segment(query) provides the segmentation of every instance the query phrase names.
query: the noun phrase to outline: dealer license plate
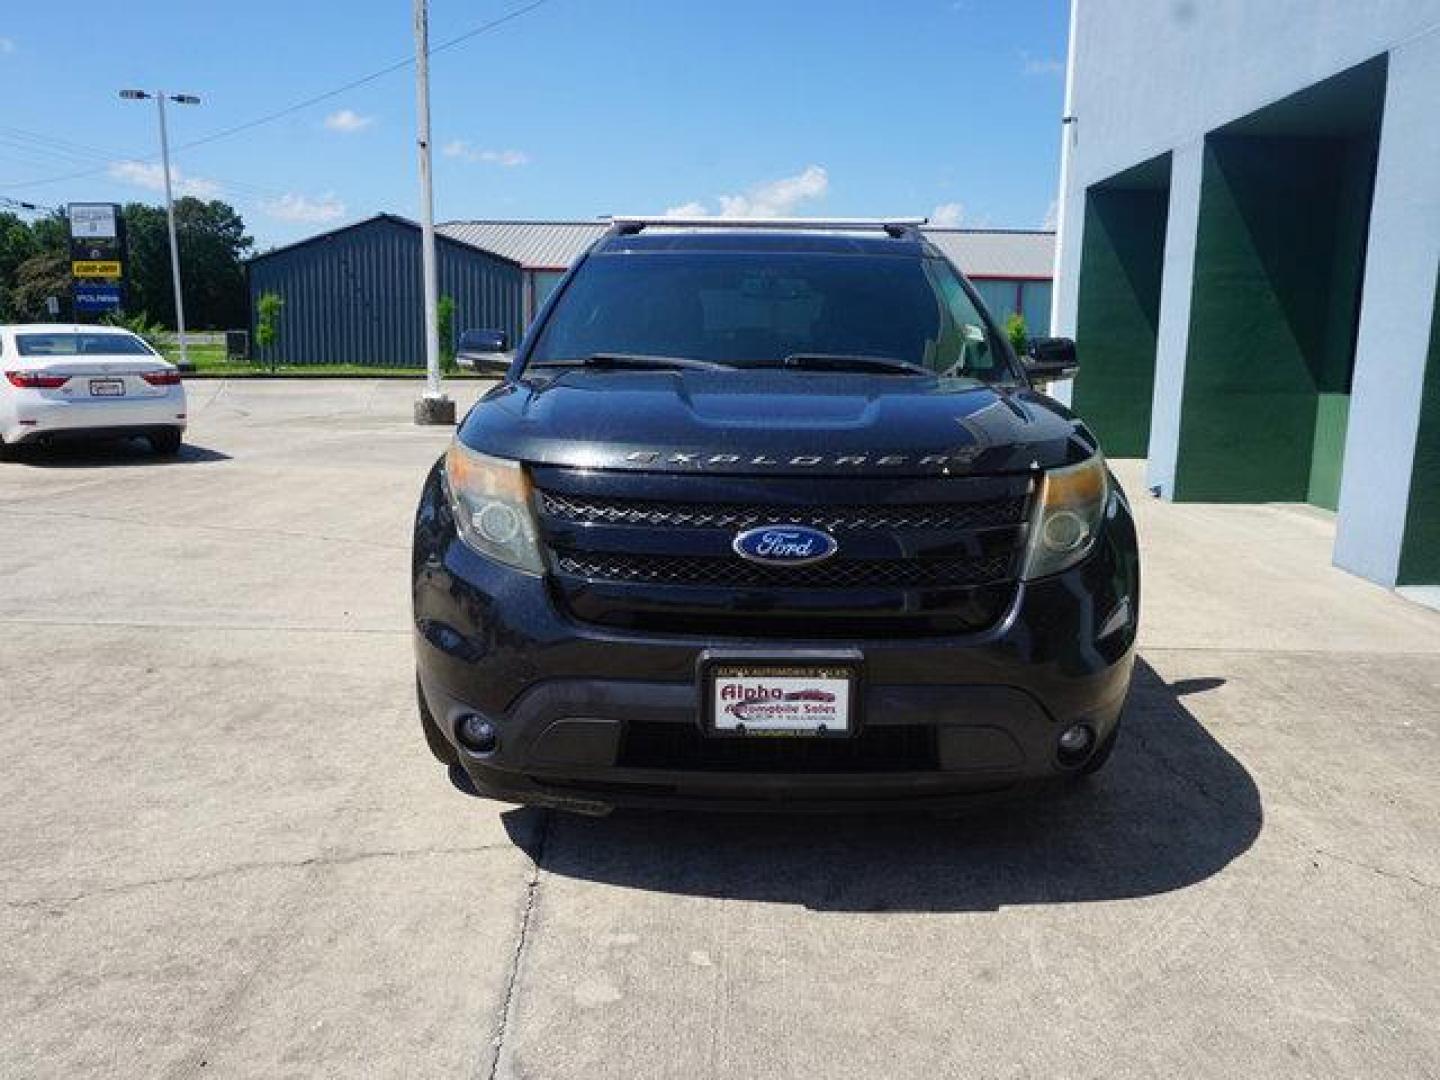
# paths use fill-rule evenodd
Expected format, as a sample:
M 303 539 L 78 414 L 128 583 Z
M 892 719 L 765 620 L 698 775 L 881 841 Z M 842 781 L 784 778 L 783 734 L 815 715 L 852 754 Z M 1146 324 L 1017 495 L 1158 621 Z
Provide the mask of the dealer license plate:
M 757 664 L 721 662 L 710 665 L 706 674 L 709 727 L 716 735 L 805 736 L 844 735 L 852 733 L 856 670 L 852 666 L 819 664 Z
M 123 379 L 91 379 L 89 385 L 91 395 L 99 397 L 112 397 L 125 396 L 125 385 Z

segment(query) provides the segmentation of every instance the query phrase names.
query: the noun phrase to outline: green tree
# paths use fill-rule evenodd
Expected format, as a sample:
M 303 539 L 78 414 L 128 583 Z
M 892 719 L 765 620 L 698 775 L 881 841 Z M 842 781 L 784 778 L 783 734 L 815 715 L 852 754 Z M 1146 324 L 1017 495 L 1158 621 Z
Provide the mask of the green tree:
M 221 201 L 182 197 L 175 205 L 187 326 L 194 329 L 225 329 L 241 327 L 248 323 L 248 298 L 243 263 L 253 248 L 253 241 L 245 232 L 243 220 L 233 207 Z M 144 315 L 149 321 L 175 327 L 175 319 L 166 216 L 163 208 L 133 202 L 123 208 L 127 240 L 126 311 Z
M 38 252 L 36 239 L 28 223 L 13 213 L 0 211 L 0 322 L 13 321 L 20 317 L 12 298 L 16 272 L 19 266 Z
M 68 320 L 73 317 L 71 295 L 72 282 L 68 252 L 42 251 L 24 260 L 15 268 L 13 282 L 8 290 L 8 305 L 13 309 L 10 318 L 21 322 L 49 321 L 51 317 L 47 305 L 47 299 L 53 296 L 59 300 L 59 318 Z
M 0 321 L 49 318 L 44 299 L 55 294 L 62 303 L 62 312 L 69 312 L 68 241 L 68 221 L 63 214 L 55 213 L 28 223 L 16 214 L 0 212 Z M 19 293 L 21 267 L 41 254 L 53 257 L 27 266 L 23 290 Z M 63 288 L 62 292 L 45 291 L 59 287 L 61 274 L 56 261 L 63 262 Z
M 277 344 L 279 333 L 279 318 L 285 302 L 281 294 L 271 291 L 261 295 L 256 304 L 256 343 L 259 348 L 268 352 Z M 276 366 L 278 359 L 272 352 L 268 358 L 272 369 Z
M 437 302 L 437 325 L 439 341 L 441 368 L 446 373 L 454 373 L 457 368 L 456 358 L 455 317 L 456 304 L 452 296 L 442 295 Z

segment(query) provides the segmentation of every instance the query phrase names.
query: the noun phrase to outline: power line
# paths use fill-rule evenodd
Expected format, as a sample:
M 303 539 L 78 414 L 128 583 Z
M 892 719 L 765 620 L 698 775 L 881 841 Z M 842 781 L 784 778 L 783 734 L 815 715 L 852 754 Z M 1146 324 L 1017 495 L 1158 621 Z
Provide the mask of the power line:
M 359 78 L 281 109 L 178 145 L 172 149 L 175 153 L 211 143 L 272 122 L 343 94 L 414 64 L 414 56 L 409 56 Z M 547 4 L 551 0 L 532 0 L 528 4 L 429 48 L 426 55 L 433 56 L 480 35 L 494 30 Z M 108 165 L 44 179 L 0 184 L 0 190 L 44 185 L 93 176 L 108 171 Z M 159 158 L 153 156 L 135 160 L 142 164 L 154 164 Z
M 154 163 L 129 157 L 116 151 L 79 143 L 73 143 L 20 129 L 0 126 L 0 150 L 18 150 L 23 154 L 48 154 L 71 163 L 104 162 L 96 171 L 113 172 L 128 165 L 152 168 Z M 284 194 L 276 189 L 236 181 L 220 180 L 204 180 L 204 184 L 211 184 L 225 191 L 257 198 L 279 198 Z M 180 178 L 181 187 L 185 187 L 186 179 Z M 191 177 L 191 183 L 203 182 Z M 8 158 L 23 162 L 24 158 Z M 39 160 L 31 156 L 31 163 Z

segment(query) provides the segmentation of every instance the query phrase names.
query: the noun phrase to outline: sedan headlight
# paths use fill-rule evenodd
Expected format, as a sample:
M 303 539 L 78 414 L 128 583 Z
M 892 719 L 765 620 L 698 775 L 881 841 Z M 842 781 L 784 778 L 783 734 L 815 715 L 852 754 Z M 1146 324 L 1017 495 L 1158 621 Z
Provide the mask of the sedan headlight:
M 479 554 L 520 570 L 537 574 L 544 571 L 535 522 L 530 507 L 530 484 L 519 462 L 496 458 L 473 451 L 456 441 L 447 451 L 444 469 L 453 515 L 462 540 Z
M 1030 580 L 1058 573 L 1080 562 L 1092 549 L 1101 524 L 1109 491 L 1108 473 L 1103 457 L 1097 452 L 1092 458 L 1078 465 L 1047 471 L 1042 478 L 1032 523 L 1023 578 Z

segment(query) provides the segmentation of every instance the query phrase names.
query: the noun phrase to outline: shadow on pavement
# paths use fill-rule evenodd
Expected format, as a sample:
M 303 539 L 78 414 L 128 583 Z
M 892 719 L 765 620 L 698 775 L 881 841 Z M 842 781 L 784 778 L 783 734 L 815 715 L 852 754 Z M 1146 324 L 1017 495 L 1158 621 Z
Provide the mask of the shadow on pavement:
M 1248 773 L 1181 704 L 1179 692 L 1195 695 L 1223 684 L 1223 679 L 1193 679 L 1168 687 L 1143 659 L 1138 661 L 1124 728 L 1113 758 L 1101 775 L 1074 787 L 1042 792 L 949 821 L 909 815 L 862 817 L 805 817 L 622 812 L 599 820 L 558 813 L 541 829 L 541 811 L 522 807 L 502 816 L 515 843 L 536 854 L 548 874 L 674 894 L 795 904 L 821 911 L 973 911 L 1017 905 L 1109 900 L 1160 894 L 1196 883 L 1217 873 L 1252 846 L 1264 822 L 1259 791 Z
M 143 438 L 128 438 L 73 442 L 58 442 L 46 445 L 17 446 L 10 449 L 5 461 L 35 467 L 61 469 L 148 466 L 170 466 L 207 463 L 230 460 L 230 454 L 185 442 L 174 455 L 157 455 Z

